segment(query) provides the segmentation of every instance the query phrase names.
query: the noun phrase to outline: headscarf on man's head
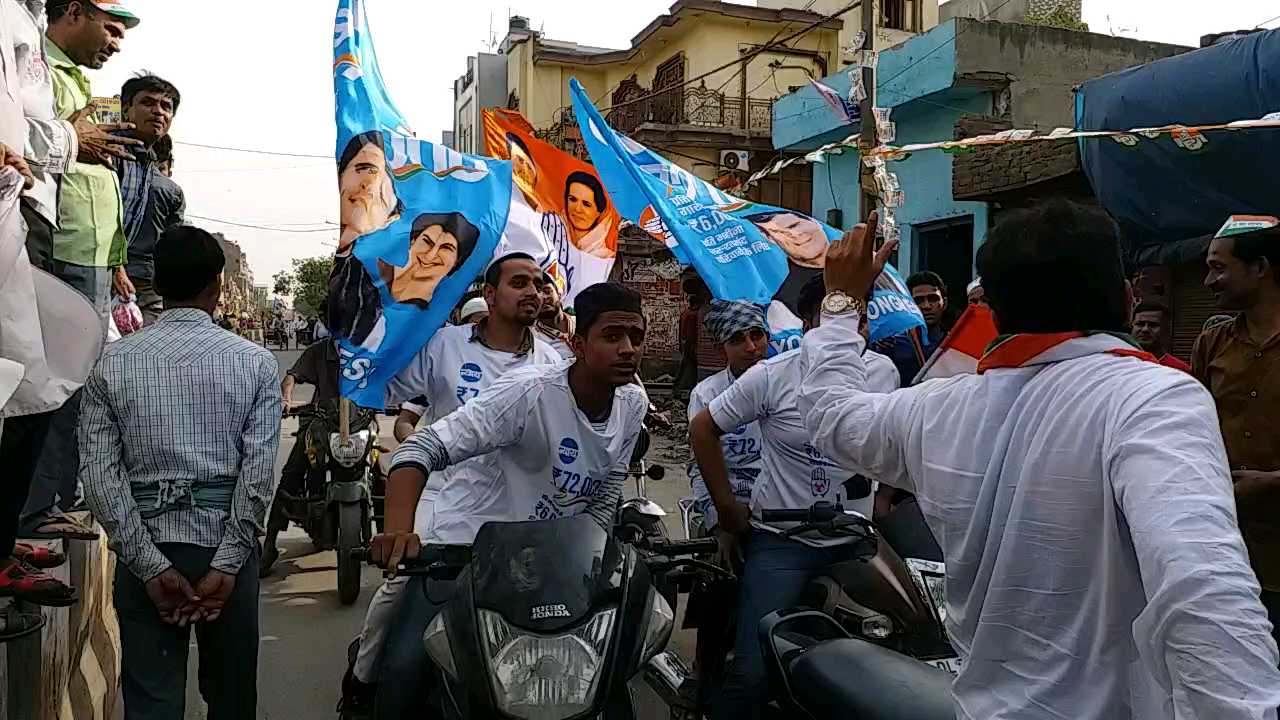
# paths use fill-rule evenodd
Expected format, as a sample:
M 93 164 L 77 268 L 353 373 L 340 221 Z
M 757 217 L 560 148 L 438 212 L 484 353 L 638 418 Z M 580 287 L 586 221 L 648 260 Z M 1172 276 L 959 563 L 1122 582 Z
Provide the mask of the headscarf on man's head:
M 704 326 L 718 345 L 725 343 L 737 333 L 759 328 L 768 334 L 768 326 L 765 307 L 750 302 L 738 301 L 713 300 L 704 313 Z

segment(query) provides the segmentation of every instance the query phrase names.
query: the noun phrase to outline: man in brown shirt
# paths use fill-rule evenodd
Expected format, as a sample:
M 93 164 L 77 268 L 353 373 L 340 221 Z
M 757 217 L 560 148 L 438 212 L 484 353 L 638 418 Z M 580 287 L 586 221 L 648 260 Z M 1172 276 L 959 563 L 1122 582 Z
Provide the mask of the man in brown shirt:
M 1233 473 L 1238 517 L 1254 569 L 1263 588 L 1262 597 L 1274 626 L 1280 626 L 1280 219 L 1260 216 L 1233 216 L 1209 245 L 1205 285 L 1214 292 L 1219 308 L 1240 312 L 1235 320 L 1207 327 L 1196 343 L 1192 359 L 1193 374 L 1208 387 L 1216 402 L 1222 433 Z

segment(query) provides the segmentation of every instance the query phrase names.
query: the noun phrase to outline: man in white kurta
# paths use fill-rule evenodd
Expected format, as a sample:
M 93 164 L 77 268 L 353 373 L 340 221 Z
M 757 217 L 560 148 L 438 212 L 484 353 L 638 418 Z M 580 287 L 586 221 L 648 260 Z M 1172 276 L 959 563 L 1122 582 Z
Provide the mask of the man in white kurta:
M 1001 332 L 1017 332 L 992 345 L 975 374 L 937 380 L 887 395 L 869 392 L 858 321 L 865 308 L 860 302 L 893 245 L 874 255 L 859 226 L 829 253 L 823 325 L 803 339 L 804 378 L 798 398 L 817 446 L 835 462 L 914 493 L 946 557 L 946 630 L 965 663 L 953 687 L 958 718 L 981 720 L 1020 718 L 1124 719 L 1189 718 L 1274 718 L 1280 695 L 1277 651 L 1236 521 L 1231 480 L 1211 396 L 1188 374 L 1160 366 L 1118 334 L 1069 330 L 1075 317 L 1100 330 L 1122 329 L 1129 303 L 1113 224 L 1101 212 L 1059 202 L 1013 216 L 994 229 L 977 259 L 985 292 Z

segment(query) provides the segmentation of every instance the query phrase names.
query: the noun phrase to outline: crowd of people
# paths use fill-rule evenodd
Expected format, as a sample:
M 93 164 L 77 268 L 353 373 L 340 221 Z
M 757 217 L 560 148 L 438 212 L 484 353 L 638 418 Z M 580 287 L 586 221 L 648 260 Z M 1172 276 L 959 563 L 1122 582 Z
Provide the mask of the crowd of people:
M 764 614 L 794 604 L 816 571 L 851 552 L 847 544 L 814 533 L 782 539 L 760 509 L 803 509 L 832 498 L 869 517 L 883 517 L 906 493 L 915 497 L 946 558 L 946 632 L 964 661 L 953 688 L 958 717 L 1267 718 L 1280 706 L 1280 513 L 1280 414 L 1280 218 L 1227 223 L 1207 247 L 1205 283 L 1227 314 L 1206 324 L 1188 364 L 1168 352 L 1168 308 L 1132 298 L 1114 223 L 1102 211 L 1056 200 L 1002 217 L 979 252 L 968 301 L 988 306 L 1000 333 L 972 375 L 914 382 L 948 332 L 948 287 L 934 272 L 915 273 L 906 283 L 926 323 L 920 332 L 869 345 L 866 301 L 895 244 L 878 247 L 862 224 L 831 245 L 795 304 L 805 332 L 799 348 L 768 358 L 769 314 L 756 304 L 715 300 L 695 281 L 679 332 L 689 406 L 690 475 L 706 532 L 719 540 L 721 561 L 739 570 L 735 644 L 717 718 L 758 716 L 767 687 L 756 627 Z M 55 608 L 77 603 L 76 590 L 45 572 L 67 561 L 64 554 L 22 540 L 94 540 L 99 530 L 73 512 L 82 498 L 118 557 L 114 581 L 126 718 L 176 720 L 184 715 L 188 647 L 194 630 L 210 717 L 256 717 L 259 578 L 272 570 L 285 517 L 269 508 L 305 490 L 305 450 L 296 444 L 279 481 L 274 472 L 282 423 L 298 383 L 315 384 L 318 403 L 339 397 L 339 349 L 319 320 L 294 327 L 270 317 L 264 330 L 309 332 L 314 341 L 280 383 L 275 357 L 219 313 L 225 257 L 214 235 L 183 223 L 183 194 L 172 178 L 171 123 L 182 99 L 176 86 L 152 74 L 132 78 L 121 87 L 122 124 L 94 123 L 86 68 L 101 68 L 140 21 L 120 0 L 1 0 L 0 47 L 5 93 L 0 94 L 0 203 L 0 236 L 18 267 L 0 288 L 0 303 L 28 302 L 26 313 L 0 312 L 0 359 L 25 365 L 26 374 L 5 406 L 0 459 L 10 472 L 0 494 L 0 596 Z M 489 262 L 479 287 L 386 389 L 400 444 L 387 477 L 385 528 L 370 543 L 374 562 L 391 569 L 429 547 L 469 546 L 485 523 L 588 515 L 607 530 L 613 526 L 626 470 L 650 405 L 638 377 L 647 329 L 640 294 L 619 283 L 598 283 L 576 293 L 574 315 L 562 308 L 561 287 L 531 256 L 514 253 Z M 453 581 L 417 575 L 388 580 L 372 600 L 343 685 L 343 712 L 408 718 L 424 701 L 422 634 L 454 592 Z M 105 338 L 113 304 L 136 302 L 147 327 L 107 346 L 79 378 L 53 374 L 48 339 L 29 342 L 38 273 L 50 274 L 79 293 Z M 0 642 L 39 631 L 44 619 L 10 604 L 0 615 Z M 426 246 L 469 237 L 451 218 L 432 216 L 412 232 Z M 404 278 L 388 267 L 386 283 L 425 303 L 439 278 Z M 374 331 L 379 312 L 340 314 L 339 334 Z M 336 303 L 363 296 L 338 267 Z M 353 173 L 376 142 L 351 148 Z M 469 244 L 441 244 L 465 256 Z

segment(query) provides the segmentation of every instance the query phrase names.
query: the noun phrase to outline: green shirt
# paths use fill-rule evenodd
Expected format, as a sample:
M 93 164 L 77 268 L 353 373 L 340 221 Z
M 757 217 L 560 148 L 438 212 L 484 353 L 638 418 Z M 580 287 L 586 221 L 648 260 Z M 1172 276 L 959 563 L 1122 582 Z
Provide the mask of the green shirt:
M 63 262 L 92 267 L 117 267 L 126 263 L 126 240 L 124 232 L 121 194 L 116 173 L 104 165 L 77 163 L 72 171 L 64 175 L 60 189 L 59 212 L 60 229 L 53 236 L 52 258 Z M 78 65 L 51 41 L 46 41 L 46 54 L 50 64 L 56 114 L 63 119 L 68 119 L 72 114 L 88 105 L 93 97 L 89 80 Z

